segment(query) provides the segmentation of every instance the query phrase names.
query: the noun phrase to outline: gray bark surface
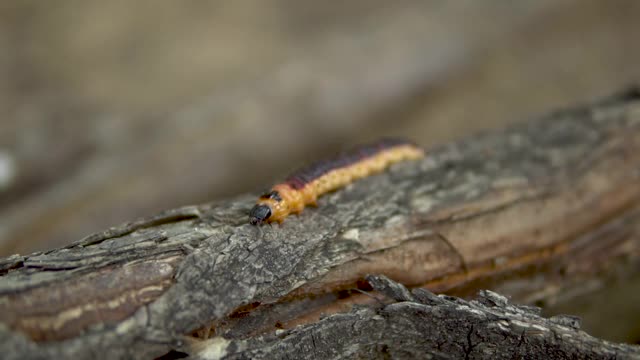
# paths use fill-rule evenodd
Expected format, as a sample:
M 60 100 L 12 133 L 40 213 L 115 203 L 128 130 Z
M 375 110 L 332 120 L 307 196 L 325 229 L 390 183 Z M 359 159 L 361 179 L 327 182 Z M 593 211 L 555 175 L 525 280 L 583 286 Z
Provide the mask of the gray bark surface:
M 609 343 L 592 337 L 580 330 L 579 320 L 571 316 L 556 316 L 548 319 L 540 317 L 540 308 L 512 304 L 503 296 L 487 290 L 481 291 L 476 300 L 469 301 L 442 295 L 438 296 L 422 288 L 415 289 L 411 292 L 401 285 L 381 276 L 370 276 L 374 288 L 394 301 L 377 306 L 358 307 L 346 314 L 336 314 L 299 328 L 247 340 L 227 341 L 218 337 L 198 345 L 195 357 L 202 360 L 223 357 L 230 359 L 415 359 L 423 358 L 438 359 L 579 359 L 635 359 L 640 358 L 640 348 L 636 346 Z
M 210 345 L 232 356 L 244 357 L 238 344 L 246 344 L 247 357 L 265 356 L 270 346 L 288 352 L 270 337 L 284 331 L 290 341 L 319 341 L 323 349 L 308 349 L 322 358 L 392 354 L 407 357 L 416 351 L 441 355 L 464 353 L 473 357 L 506 356 L 517 348 L 530 355 L 542 350 L 552 357 L 638 356 L 638 347 L 612 345 L 525 312 L 498 320 L 516 307 L 501 304 L 498 309 L 454 299 L 433 297 L 417 291 L 414 295 L 383 279 L 373 287 L 394 289 L 392 298 L 408 300 L 379 309 L 364 278 L 369 274 L 383 274 L 404 285 L 464 295 L 488 287 L 526 302 L 582 292 L 585 279 L 603 279 L 638 270 L 640 222 L 640 98 L 635 90 L 599 103 L 563 111 L 501 132 L 481 135 L 433 149 L 424 160 L 397 164 L 385 173 L 365 179 L 320 199 L 319 206 L 287 219 L 282 225 L 253 227 L 246 220 L 256 194 L 208 204 L 175 209 L 98 233 L 56 250 L 0 259 L 0 350 L 7 359 L 39 358 L 148 359 L 176 350 L 193 354 Z M 442 343 L 386 344 L 381 338 L 413 340 L 434 329 L 443 332 Z M 437 305 L 420 300 L 423 294 Z M 343 314 L 318 320 L 329 313 Z M 358 331 L 352 337 L 345 327 Z M 344 314 L 355 304 L 361 306 Z

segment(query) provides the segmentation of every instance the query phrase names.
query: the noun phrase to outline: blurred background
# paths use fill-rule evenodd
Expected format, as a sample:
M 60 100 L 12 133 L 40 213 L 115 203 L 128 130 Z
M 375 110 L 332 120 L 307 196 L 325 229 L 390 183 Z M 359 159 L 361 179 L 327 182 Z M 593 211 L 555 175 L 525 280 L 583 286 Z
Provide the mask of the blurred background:
M 51 1 L 2 1 L 0 11 L 0 256 L 54 248 L 124 221 L 182 205 L 207 202 L 245 192 L 260 191 L 298 166 L 356 144 L 387 135 L 407 136 L 428 147 L 486 129 L 497 128 L 566 106 L 606 96 L 640 80 L 640 2 L 632 0 L 597 1 L 591 0 L 486 1 L 358 0 L 341 3 L 297 0 L 243 1 Z

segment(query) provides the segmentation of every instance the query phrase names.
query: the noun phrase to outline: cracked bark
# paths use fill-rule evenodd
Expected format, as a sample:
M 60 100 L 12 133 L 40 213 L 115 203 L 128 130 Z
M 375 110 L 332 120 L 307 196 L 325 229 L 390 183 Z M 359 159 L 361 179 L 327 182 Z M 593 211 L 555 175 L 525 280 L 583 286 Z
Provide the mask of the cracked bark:
M 636 271 L 639 257 L 640 95 L 632 91 L 602 102 L 563 111 L 497 133 L 485 134 L 430 150 L 424 161 L 397 164 L 384 174 L 370 177 L 320 199 L 318 209 L 311 209 L 278 225 L 256 228 L 247 224 L 246 216 L 256 194 L 214 203 L 180 208 L 94 234 L 61 249 L 0 260 L 0 348 L 7 358 L 153 358 L 174 350 L 201 357 L 260 358 L 281 350 L 282 357 L 306 354 L 318 357 L 409 357 L 421 354 L 447 357 L 580 356 L 640 356 L 639 347 L 616 345 L 589 336 L 575 328 L 569 318 L 543 319 L 530 307 L 508 304 L 502 297 L 484 291 L 476 302 L 434 295 L 420 288 L 466 296 L 482 288 L 496 289 L 523 303 L 578 294 L 585 279 L 606 279 Z M 382 306 L 373 289 L 391 298 L 396 302 Z M 364 278 L 369 274 L 384 274 L 395 281 L 380 277 Z M 394 281 L 416 288 L 411 292 Z
M 504 296 L 483 289 L 475 300 L 467 301 L 454 297 L 434 294 L 422 288 L 417 288 L 410 292 L 403 286 L 383 276 L 370 276 L 372 287 L 390 300 L 381 306 L 368 306 L 356 307 L 350 312 L 328 316 L 314 323 L 290 330 L 281 330 L 274 333 L 249 339 L 227 340 L 216 338 L 199 343 L 194 346 L 194 358 L 209 359 L 223 356 L 230 359 L 313 358 L 411 359 L 420 358 L 453 359 L 472 358 L 508 359 L 519 358 L 531 359 L 542 358 L 632 358 L 640 356 L 640 351 L 637 346 L 615 344 L 594 338 L 580 330 L 579 321 L 570 316 L 556 316 L 548 319 L 540 317 L 540 308 L 512 304 Z

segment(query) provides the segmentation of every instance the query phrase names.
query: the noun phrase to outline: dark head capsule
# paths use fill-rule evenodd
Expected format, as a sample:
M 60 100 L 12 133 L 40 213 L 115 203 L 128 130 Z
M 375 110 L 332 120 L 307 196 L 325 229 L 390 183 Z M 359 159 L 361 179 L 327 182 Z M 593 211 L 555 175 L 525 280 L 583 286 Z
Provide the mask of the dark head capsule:
M 271 215 L 271 210 L 269 206 L 262 204 L 256 204 L 251 210 L 249 216 L 249 220 L 250 224 L 255 225 L 259 225 L 267 221 L 267 220 Z

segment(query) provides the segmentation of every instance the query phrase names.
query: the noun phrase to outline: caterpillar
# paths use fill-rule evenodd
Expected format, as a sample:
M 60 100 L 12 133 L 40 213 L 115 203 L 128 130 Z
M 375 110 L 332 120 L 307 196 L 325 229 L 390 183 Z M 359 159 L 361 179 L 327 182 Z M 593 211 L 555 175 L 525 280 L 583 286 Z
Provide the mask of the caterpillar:
M 249 214 L 249 222 L 253 225 L 275 222 L 281 223 L 289 214 L 299 214 L 307 205 L 316 206 L 317 197 L 323 194 L 343 187 L 356 180 L 382 171 L 392 164 L 400 161 L 417 159 L 424 156 L 423 149 L 409 141 L 401 139 L 383 139 L 375 143 L 359 147 L 332 159 L 314 163 L 293 173 L 282 182 L 272 187 L 270 191 L 261 196 Z

